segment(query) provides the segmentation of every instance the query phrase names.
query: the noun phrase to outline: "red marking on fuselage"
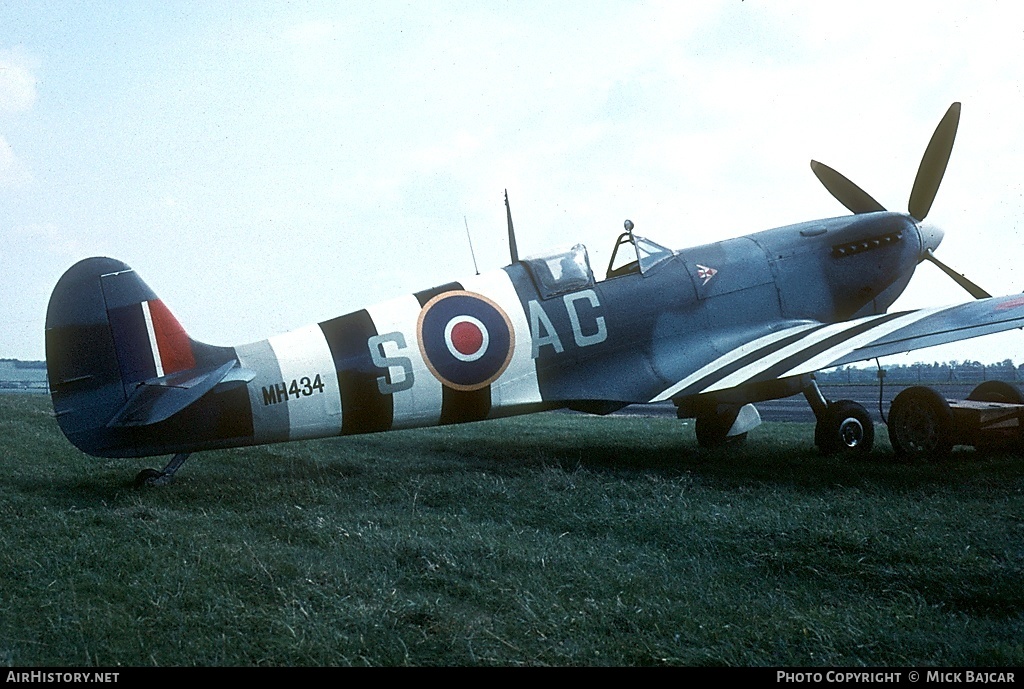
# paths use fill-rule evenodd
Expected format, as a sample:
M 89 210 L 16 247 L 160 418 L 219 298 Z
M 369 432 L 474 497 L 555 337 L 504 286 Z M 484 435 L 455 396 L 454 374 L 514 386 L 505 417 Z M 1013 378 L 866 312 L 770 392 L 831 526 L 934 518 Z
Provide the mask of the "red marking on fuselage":
M 1018 307 L 1020 306 L 1024 306 L 1024 296 L 1007 301 L 1003 302 L 995 306 L 995 309 L 1000 311 Z
M 717 274 L 718 270 L 704 265 L 697 264 L 698 274 L 698 278 L 702 280 L 702 285 L 705 285 Z
M 458 323 L 452 328 L 451 335 L 452 345 L 461 353 L 468 356 L 478 352 L 483 344 L 484 339 L 483 334 L 478 326 L 468 321 L 463 321 Z

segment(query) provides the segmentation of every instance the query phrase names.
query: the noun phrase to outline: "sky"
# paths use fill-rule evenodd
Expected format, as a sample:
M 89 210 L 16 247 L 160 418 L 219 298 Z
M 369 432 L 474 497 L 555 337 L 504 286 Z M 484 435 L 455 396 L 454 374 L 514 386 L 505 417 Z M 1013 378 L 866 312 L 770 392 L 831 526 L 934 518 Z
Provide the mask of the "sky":
M 193 338 L 222 346 L 251 342 L 473 273 L 467 226 L 481 271 L 508 264 L 503 191 L 508 188 L 521 256 L 583 242 L 600 273 L 626 217 L 637 233 L 678 249 L 801 221 L 847 214 L 809 171 L 812 157 L 838 169 L 891 210 L 903 211 L 927 140 L 950 103 L 964 103 L 956 147 L 928 220 L 946 231 L 937 255 L 995 295 L 1024 291 L 1024 6 L 1014 2 L 852 2 L 728 0 L 659 2 L 441 2 L 26 2 L 0 6 L 0 357 L 43 359 L 46 300 L 62 272 L 82 258 L 106 254 L 130 264 L 174 312 Z M 962 359 L 1024 362 L 1024 333 L 1014 332 L 887 359 L 889 363 Z M 894 309 L 953 304 L 971 298 L 933 266 L 924 263 Z

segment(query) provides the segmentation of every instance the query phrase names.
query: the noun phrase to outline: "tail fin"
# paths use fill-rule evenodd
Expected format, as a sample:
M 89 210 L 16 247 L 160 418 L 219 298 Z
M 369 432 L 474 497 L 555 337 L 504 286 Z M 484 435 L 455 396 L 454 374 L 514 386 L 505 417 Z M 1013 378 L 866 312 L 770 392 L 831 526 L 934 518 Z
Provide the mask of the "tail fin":
M 141 382 L 195 368 L 199 359 L 209 359 L 210 350 L 220 350 L 193 341 L 166 307 L 128 265 L 110 258 L 88 258 L 71 267 L 58 282 L 50 299 L 46 320 L 46 352 L 51 394 L 58 423 L 65 434 L 77 447 L 91 454 L 114 456 L 134 454 L 125 444 L 125 434 L 109 424 L 121 413 Z

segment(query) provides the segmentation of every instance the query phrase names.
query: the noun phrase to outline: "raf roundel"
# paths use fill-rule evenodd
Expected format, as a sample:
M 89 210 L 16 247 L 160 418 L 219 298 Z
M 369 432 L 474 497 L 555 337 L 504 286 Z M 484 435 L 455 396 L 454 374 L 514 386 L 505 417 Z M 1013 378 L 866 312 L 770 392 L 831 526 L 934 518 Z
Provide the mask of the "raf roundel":
M 457 290 L 437 295 L 425 304 L 421 311 L 418 322 L 418 339 L 425 362 L 432 373 L 442 384 L 458 390 L 471 391 L 486 387 L 500 376 L 508 366 L 513 354 L 515 340 L 511 320 L 498 304 L 483 296 L 472 292 Z

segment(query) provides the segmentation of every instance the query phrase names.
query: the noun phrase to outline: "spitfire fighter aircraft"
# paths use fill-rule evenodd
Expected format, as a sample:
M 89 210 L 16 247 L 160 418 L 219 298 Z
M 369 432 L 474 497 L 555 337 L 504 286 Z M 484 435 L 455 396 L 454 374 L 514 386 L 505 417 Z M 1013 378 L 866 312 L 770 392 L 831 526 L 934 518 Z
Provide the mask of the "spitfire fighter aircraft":
M 165 305 L 127 264 L 108 258 L 88 258 L 68 269 L 54 289 L 46 317 L 47 364 L 57 422 L 69 440 L 86 454 L 103 457 L 174 456 L 164 470 L 142 471 L 140 482 L 167 483 L 192 451 L 467 422 L 562 408 L 604 414 L 630 404 L 673 401 L 681 418 L 694 418 L 700 445 L 717 445 L 742 436 L 761 421 L 752 403 L 804 393 L 817 418 L 815 442 L 824 453 L 868 451 L 874 438 L 872 419 L 857 402 L 825 400 L 812 377 L 817 370 L 1024 326 L 1024 295 L 993 298 L 933 256 L 944 234 L 924 222 L 945 171 L 959 121 L 960 103 L 953 103 L 933 134 L 914 182 L 908 213 L 890 212 L 848 179 L 819 162 L 810 165 L 822 183 L 854 215 L 810 221 L 674 252 L 636 234 L 627 220 L 603 279 L 595 276 L 585 246 L 518 260 L 509 216 L 512 263 L 504 268 L 404 296 L 266 340 L 231 348 L 193 341 Z M 951 307 L 887 312 L 925 259 L 934 262 L 978 299 Z

